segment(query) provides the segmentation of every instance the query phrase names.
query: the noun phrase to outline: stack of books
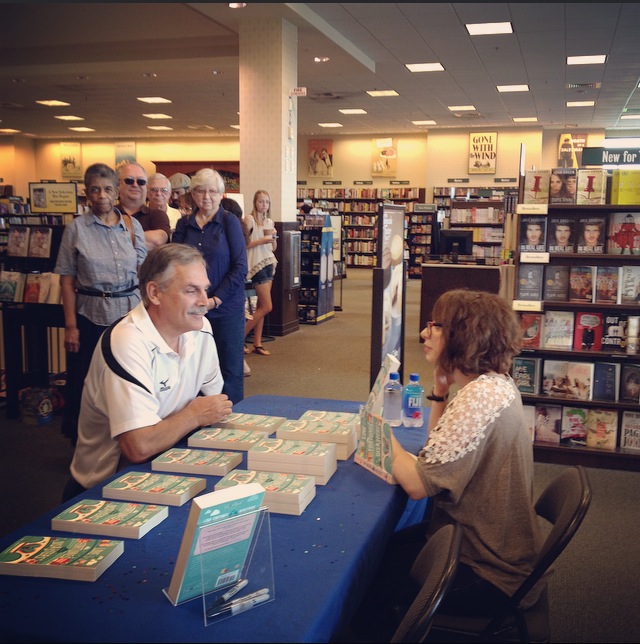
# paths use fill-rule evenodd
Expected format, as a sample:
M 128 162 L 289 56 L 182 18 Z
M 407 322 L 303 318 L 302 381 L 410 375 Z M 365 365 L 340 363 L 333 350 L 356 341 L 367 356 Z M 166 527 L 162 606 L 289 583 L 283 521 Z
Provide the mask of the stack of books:
M 270 435 L 274 432 L 281 423 L 287 419 L 285 417 L 264 415 L 243 413 L 231 413 L 225 421 L 217 423 L 216 426 L 227 428 L 254 430 L 264 430 Z
M 325 485 L 337 469 L 336 443 L 325 443 L 306 441 L 265 438 L 248 450 L 247 455 L 248 468 L 257 470 L 312 475 L 315 479 L 316 484 Z
M 337 422 L 352 427 L 359 435 L 360 421 L 359 414 L 354 412 L 341 412 L 317 410 L 307 410 L 300 416 L 300 420 L 306 420 L 332 422 Z
M 134 471 L 122 475 L 103 487 L 103 496 L 110 499 L 176 506 L 181 506 L 206 488 L 206 480 L 202 478 L 147 472 Z
M 299 516 L 311 502 L 315 498 L 316 490 L 315 478 L 311 475 L 237 469 L 228 474 L 215 485 L 215 490 L 250 483 L 259 483 L 264 487 L 265 491 L 264 501 L 271 512 Z
M 322 442 L 336 443 L 336 455 L 338 460 L 347 460 L 355 451 L 357 444 L 356 432 L 353 426 L 336 422 L 305 420 L 285 420 L 276 431 L 276 438 Z
M 263 439 L 269 436 L 269 431 L 254 431 L 238 429 L 230 429 L 219 427 L 205 427 L 192 434 L 188 439 L 187 443 L 189 447 L 199 447 L 207 449 L 237 450 L 246 451 Z
M 157 471 L 173 472 L 200 475 L 224 476 L 242 462 L 242 455 L 238 452 L 201 449 L 173 448 L 156 457 L 151 464 L 152 470 Z

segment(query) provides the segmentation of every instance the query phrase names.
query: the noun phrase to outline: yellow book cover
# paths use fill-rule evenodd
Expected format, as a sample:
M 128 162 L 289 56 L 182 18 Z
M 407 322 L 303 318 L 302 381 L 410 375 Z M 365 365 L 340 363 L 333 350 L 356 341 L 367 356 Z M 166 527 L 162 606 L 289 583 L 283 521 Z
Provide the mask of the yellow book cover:
M 615 204 L 624 205 L 640 204 L 640 170 L 634 169 L 622 169 L 617 171 L 618 177 Z M 612 192 L 612 202 L 613 200 L 613 190 Z

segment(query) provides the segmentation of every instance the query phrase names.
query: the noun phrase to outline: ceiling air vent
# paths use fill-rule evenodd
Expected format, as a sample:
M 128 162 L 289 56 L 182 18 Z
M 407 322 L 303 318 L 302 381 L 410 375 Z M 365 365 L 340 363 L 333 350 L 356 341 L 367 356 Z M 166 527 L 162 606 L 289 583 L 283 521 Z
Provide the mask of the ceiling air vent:
M 599 89 L 602 87 L 600 82 L 595 83 L 567 83 L 564 89 Z
M 454 114 L 457 118 L 468 119 L 475 119 L 483 117 L 480 113 L 476 112 L 462 112 L 460 113 L 454 113 Z

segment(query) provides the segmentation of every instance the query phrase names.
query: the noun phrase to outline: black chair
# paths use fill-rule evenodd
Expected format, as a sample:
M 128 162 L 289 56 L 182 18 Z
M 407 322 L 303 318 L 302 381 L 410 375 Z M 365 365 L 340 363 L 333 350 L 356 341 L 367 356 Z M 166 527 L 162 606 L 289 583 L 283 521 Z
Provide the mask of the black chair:
M 427 541 L 411 568 L 410 576 L 421 588 L 418 594 L 405 614 L 391 639 L 392 643 L 424 642 L 431 628 L 433 618 L 438 607 L 453 581 L 458 565 L 462 534 L 461 528 L 457 525 L 446 525 L 441 528 Z
M 524 601 L 534 586 L 538 584 L 571 540 L 581 524 L 589 507 L 592 495 L 585 469 L 581 466 L 575 466 L 566 469 L 552 481 L 540 495 L 535 505 L 536 513 L 552 525 L 538 554 L 533 570 L 516 591 L 508 605 L 494 614 L 478 617 L 470 617 L 437 613 L 434 618 L 429 641 L 440 642 L 490 641 L 507 642 L 548 642 L 550 637 L 548 601 L 546 584 L 537 602 L 531 608 L 523 608 Z

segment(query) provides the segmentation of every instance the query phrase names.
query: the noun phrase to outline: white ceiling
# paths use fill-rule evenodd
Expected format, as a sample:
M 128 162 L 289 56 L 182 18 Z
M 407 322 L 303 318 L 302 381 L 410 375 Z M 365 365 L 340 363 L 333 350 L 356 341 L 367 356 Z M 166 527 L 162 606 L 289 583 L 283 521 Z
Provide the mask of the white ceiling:
M 619 120 L 624 112 L 640 114 L 640 3 L 369 3 L 249 4 L 244 10 L 231 10 L 226 3 L 0 3 L 0 128 L 13 128 L 42 139 L 239 136 L 231 126 L 238 123 L 238 36 L 240 20 L 279 16 L 298 26 L 298 86 L 307 87 L 309 96 L 298 99 L 298 135 L 398 134 L 450 128 L 479 128 L 532 127 L 513 123 L 513 117 L 536 116 L 544 129 L 615 130 L 640 129 L 640 121 Z M 464 26 L 465 22 L 512 22 L 514 34 L 470 37 Z M 567 55 L 607 54 L 605 65 L 566 66 Z M 66 129 L 73 124 L 52 117 L 64 114 L 81 116 L 94 133 L 78 135 Z M 441 62 L 445 72 L 411 74 L 403 65 L 418 62 Z M 150 107 L 135 98 L 150 95 L 170 98 L 171 105 Z M 497 93 L 496 85 L 529 84 L 529 93 Z M 372 99 L 364 92 L 373 89 L 396 89 L 398 97 Z M 51 97 L 71 103 L 69 108 L 47 108 L 34 102 Z M 174 116 L 170 121 L 152 122 L 141 114 L 160 111 Z M 596 100 L 595 107 L 565 108 L 566 100 Z M 477 110 L 470 114 L 450 112 L 448 105 L 473 104 Z M 368 114 L 361 116 L 342 116 L 338 108 L 362 107 Z M 172 126 L 174 131 L 154 133 L 146 126 L 160 123 Z M 337 129 L 321 129 L 317 122 L 337 122 L 345 126 Z M 437 126 L 414 126 L 411 120 L 436 120 Z M 312 61 L 315 55 L 327 55 L 332 59 L 323 65 Z

